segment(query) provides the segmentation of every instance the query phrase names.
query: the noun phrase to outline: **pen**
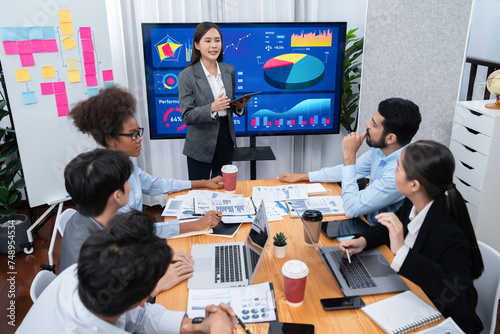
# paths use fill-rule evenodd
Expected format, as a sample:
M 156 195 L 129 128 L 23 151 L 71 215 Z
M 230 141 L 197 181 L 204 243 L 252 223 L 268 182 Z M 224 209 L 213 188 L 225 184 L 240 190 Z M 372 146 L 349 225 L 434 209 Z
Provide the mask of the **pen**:
M 236 318 L 238 322 L 243 328 L 247 334 L 251 334 L 250 330 L 249 330 L 240 318 L 236 315 Z
M 351 260 L 349 252 L 349 251 L 346 247 L 346 253 L 349 264 L 351 264 Z

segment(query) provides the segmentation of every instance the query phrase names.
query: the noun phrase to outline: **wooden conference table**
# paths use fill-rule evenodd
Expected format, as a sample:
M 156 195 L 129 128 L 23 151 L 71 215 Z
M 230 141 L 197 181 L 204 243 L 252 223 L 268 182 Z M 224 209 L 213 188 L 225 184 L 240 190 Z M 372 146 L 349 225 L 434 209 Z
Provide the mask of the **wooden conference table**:
M 343 294 L 321 258 L 314 248 L 305 245 L 302 224 L 298 218 L 293 219 L 288 216 L 284 216 L 282 221 L 270 222 L 271 236 L 278 232 L 284 232 L 288 239 L 288 244 L 286 257 L 281 259 L 274 257 L 271 237 L 252 283 L 273 282 L 279 322 L 303 323 L 315 325 L 315 333 L 385 333 L 360 310 L 324 311 L 320 303 L 321 298 L 330 298 L 343 297 Z M 281 269 L 284 263 L 292 259 L 297 259 L 306 263 L 309 269 L 309 274 L 307 279 L 304 303 L 298 307 L 293 307 L 288 305 L 285 298 L 284 285 Z M 194 236 L 168 240 L 168 244 L 176 251 L 185 251 L 190 252 L 191 246 L 195 244 L 229 242 L 244 241 L 249 231 L 251 224 L 243 224 L 233 239 L 208 235 Z M 185 311 L 187 307 L 188 292 L 186 280 L 172 289 L 159 294 L 156 299 L 156 303 L 160 304 L 171 310 Z M 236 193 L 247 197 L 251 196 L 253 186 L 276 186 L 284 183 L 275 180 L 237 181 Z M 412 292 L 432 306 L 432 303 L 418 286 L 403 278 Z M 362 296 L 363 300 L 367 305 L 386 298 L 395 294 L 383 294 L 379 295 Z M 341 195 L 341 189 L 337 184 L 323 183 L 328 192 L 325 196 Z M 267 333 L 268 324 L 247 324 L 253 334 L 260 333 Z M 319 243 L 320 247 L 338 245 L 338 240 L 326 237 L 322 232 Z M 384 246 L 379 248 L 390 262 L 394 257 L 388 247 Z M 332 220 L 347 218 L 344 216 L 334 216 L 327 219 Z M 174 196 L 187 193 L 187 190 L 169 195 Z M 240 325 L 236 333 L 244 333 Z M 421 330 L 432 325 L 428 325 L 417 330 Z

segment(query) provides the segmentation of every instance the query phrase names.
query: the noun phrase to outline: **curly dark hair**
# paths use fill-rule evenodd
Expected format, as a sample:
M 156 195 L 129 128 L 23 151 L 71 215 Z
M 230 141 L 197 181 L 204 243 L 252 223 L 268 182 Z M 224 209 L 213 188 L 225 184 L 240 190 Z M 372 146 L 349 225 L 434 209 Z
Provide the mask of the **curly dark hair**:
M 106 137 L 111 136 L 116 138 L 116 134 L 122 132 L 122 124 L 130 117 L 134 117 L 136 110 L 136 100 L 132 94 L 126 89 L 116 86 L 112 86 L 102 90 L 96 95 L 80 102 L 71 109 L 69 116 L 73 121 L 74 125 L 82 132 L 91 135 L 102 147 L 107 147 Z

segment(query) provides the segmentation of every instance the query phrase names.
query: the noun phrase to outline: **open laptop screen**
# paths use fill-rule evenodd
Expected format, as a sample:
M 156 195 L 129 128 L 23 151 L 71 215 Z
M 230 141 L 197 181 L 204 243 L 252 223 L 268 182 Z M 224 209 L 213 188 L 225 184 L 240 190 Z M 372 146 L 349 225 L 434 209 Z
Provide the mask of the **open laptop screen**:
M 264 250 L 269 239 L 269 224 L 268 224 L 266 211 L 264 205 L 264 201 L 262 201 L 260 205 L 249 233 L 245 242 L 245 246 L 247 270 L 249 282 L 249 284 L 252 280 L 258 264 L 261 258 L 262 253 Z

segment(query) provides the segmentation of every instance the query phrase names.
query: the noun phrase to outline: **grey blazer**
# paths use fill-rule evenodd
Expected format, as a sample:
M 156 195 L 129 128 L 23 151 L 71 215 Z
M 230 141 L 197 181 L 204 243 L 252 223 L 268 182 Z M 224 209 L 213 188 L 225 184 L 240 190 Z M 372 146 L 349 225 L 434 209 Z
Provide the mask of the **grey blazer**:
M 200 62 L 195 64 L 184 69 L 178 76 L 179 102 L 181 110 L 183 122 L 188 125 L 188 129 L 183 150 L 183 154 L 195 160 L 208 163 L 212 162 L 215 151 L 220 123 L 219 117 L 212 118 L 210 109 L 214 99 L 211 89 Z M 219 62 L 219 66 L 226 93 L 228 98 L 234 99 L 235 87 L 235 70 L 233 65 Z M 232 113 L 237 110 L 232 105 L 227 114 L 228 118 L 230 133 L 234 145 L 236 140 Z

